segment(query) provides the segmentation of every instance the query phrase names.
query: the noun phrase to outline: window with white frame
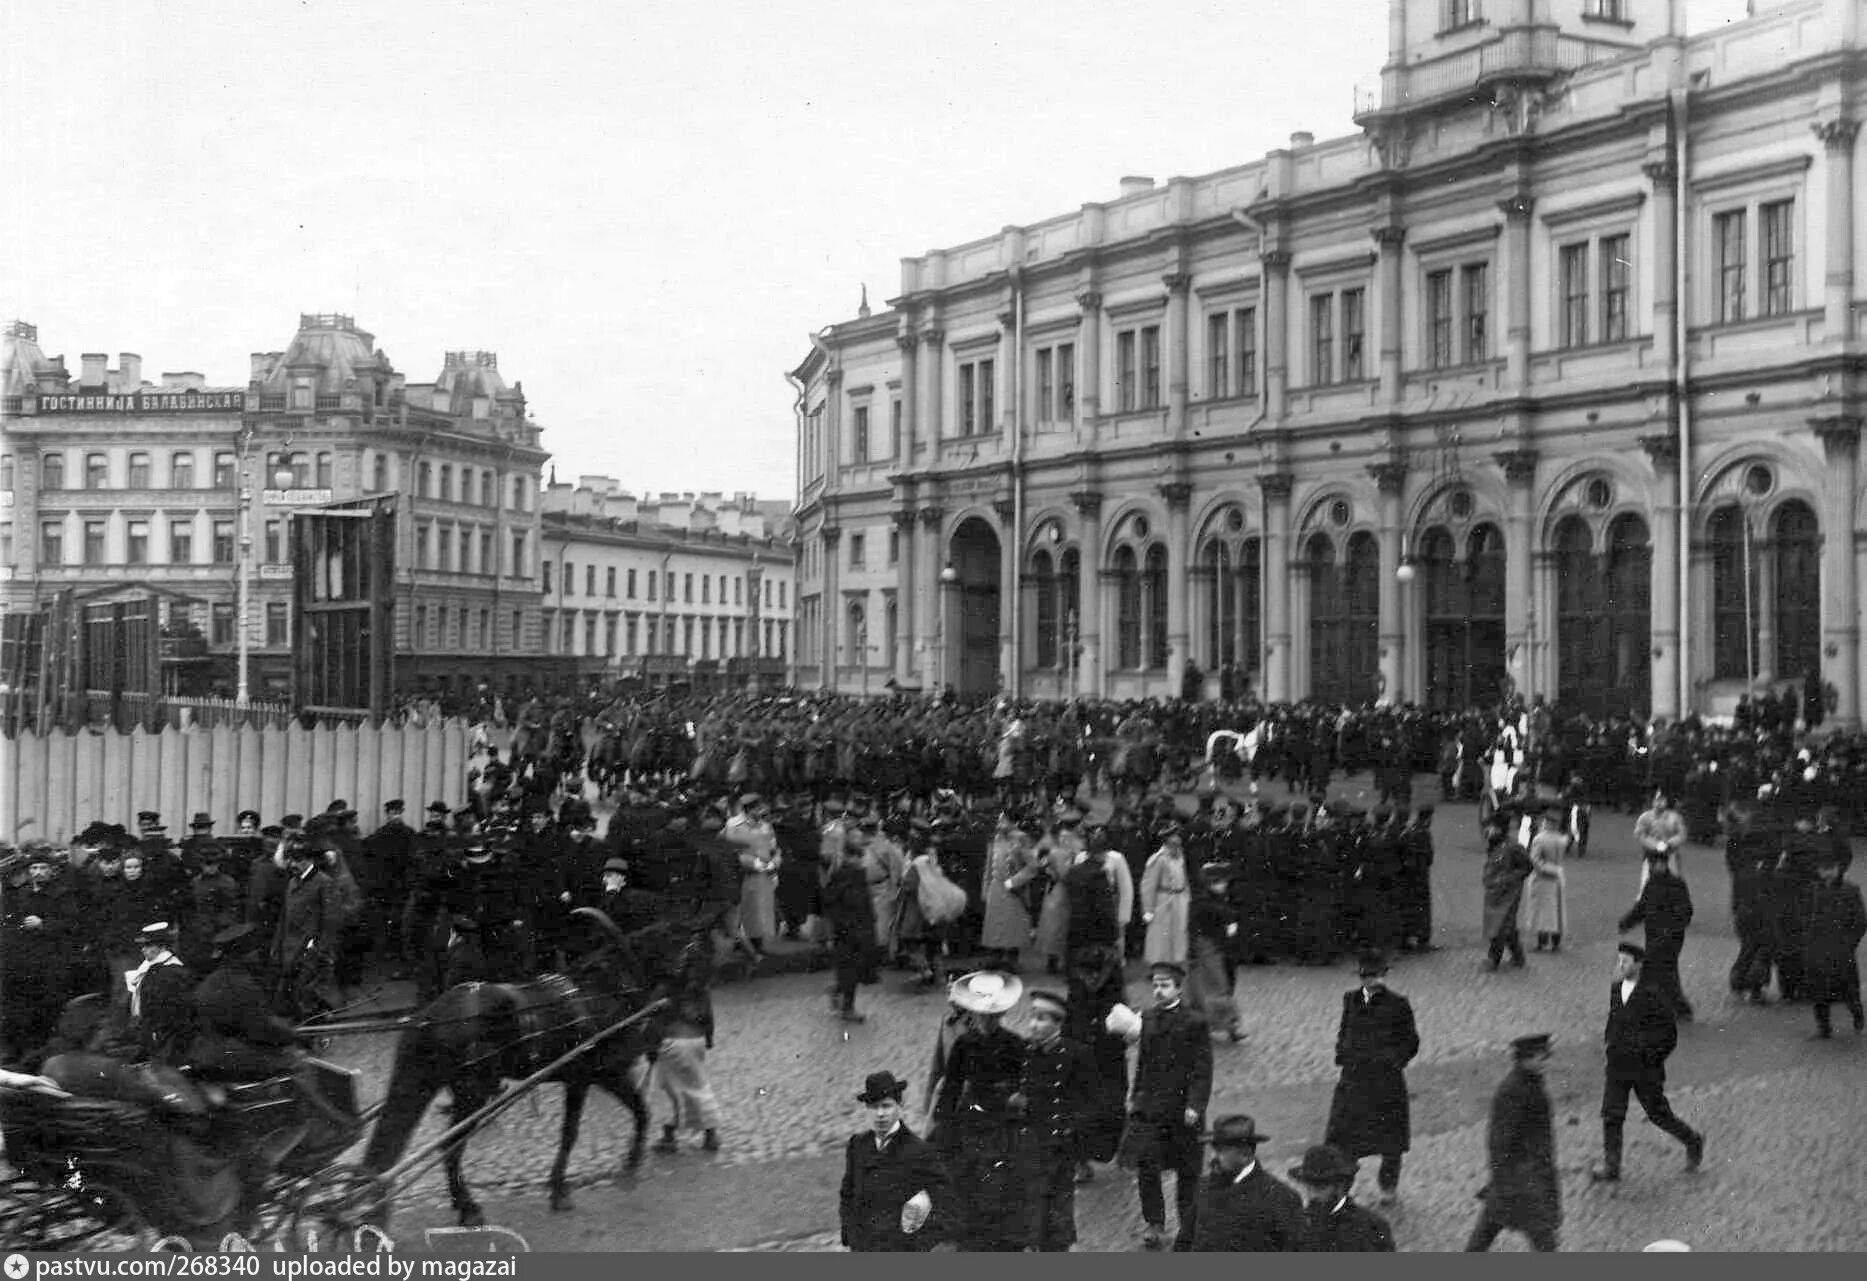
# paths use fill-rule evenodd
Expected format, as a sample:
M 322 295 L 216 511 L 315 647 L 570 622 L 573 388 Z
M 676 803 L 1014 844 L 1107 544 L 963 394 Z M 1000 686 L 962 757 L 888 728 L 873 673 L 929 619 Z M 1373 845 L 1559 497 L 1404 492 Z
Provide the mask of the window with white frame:
M 1210 399 L 1256 396 L 1257 387 L 1257 334 L 1255 305 L 1210 312 L 1207 317 L 1207 394 Z
M 1793 308 L 1794 258 L 1795 250 L 1794 199 L 1765 203 L 1759 207 L 1760 249 L 1760 276 L 1758 293 L 1762 316 L 1787 315 Z
M 1057 343 L 1035 349 L 1034 358 L 1036 402 L 1035 408 L 1036 420 L 1041 423 L 1066 423 L 1073 420 L 1074 405 L 1075 352 L 1073 343 Z
M 958 367 L 958 401 L 957 410 L 959 435 L 965 438 L 992 432 L 995 418 L 995 361 L 989 357 L 961 362 Z
M 1116 335 L 1116 402 L 1119 412 L 1125 412 L 1155 408 L 1160 405 L 1160 345 L 1161 328 L 1157 323 L 1119 330 Z
M 1631 23 L 1627 10 L 1627 0 L 1585 0 L 1584 15 L 1587 18 L 1620 23 Z
M 1427 367 L 1437 369 L 1476 363 L 1489 359 L 1490 272 L 1488 260 L 1437 266 L 1427 272 L 1425 294 L 1426 319 L 1423 357 Z
M 1442 31 L 1448 31 L 1480 21 L 1482 15 L 1480 0 L 1443 0 L 1443 12 Z
M 1721 324 L 1742 321 L 1746 314 L 1746 287 L 1747 265 L 1746 255 L 1747 209 L 1738 209 L 1715 214 L 1713 221 L 1713 252 L 1717 303 L 1716 318 Z

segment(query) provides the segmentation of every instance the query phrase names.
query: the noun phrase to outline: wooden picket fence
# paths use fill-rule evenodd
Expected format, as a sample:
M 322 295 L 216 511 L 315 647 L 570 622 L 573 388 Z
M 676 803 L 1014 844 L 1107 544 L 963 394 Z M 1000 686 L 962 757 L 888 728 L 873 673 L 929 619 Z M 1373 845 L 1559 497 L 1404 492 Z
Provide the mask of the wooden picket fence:
M 289 813 L 315 815 L 339 798 L 358 811 L 365 832 L 380 822 L 385 801 L 403 799 L 409 821 L 419 827 L 424 807 L 437 799 L 455 807 L 465 804 L 470 732 L 466 722 L 452 720 L 423 727 L 227 725 L 162 730 L 51 732 L 0 737 L 0 841 L 15 843 L 35 838 L 64 843 L 95 819 L 133 827 L 139 810 L 159 811 L 172 839 L 185 835 L 192 814 L 205 811 L 215 819 L 217 835 L 232 833 L 239 810 L 256 809 L 268 825 Z

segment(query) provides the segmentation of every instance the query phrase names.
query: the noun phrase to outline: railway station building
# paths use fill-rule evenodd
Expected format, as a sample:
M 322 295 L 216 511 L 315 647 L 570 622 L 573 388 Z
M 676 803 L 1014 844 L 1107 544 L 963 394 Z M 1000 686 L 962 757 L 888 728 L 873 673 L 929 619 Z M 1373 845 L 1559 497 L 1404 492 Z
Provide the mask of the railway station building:
M 1859 723 L 1861 686 L 1863 271 L 1867 224 L 1856 177 L 1867 3 L 1808 0 L 1754 6 L 1750 18 L 1688 37 L 1679 0 L 1391 0 L 1387 65 L 1355 97 L 1352 132 L 1319 141 L 1304 133 L 1261 158 L 1200 177 L 1124 178 L 1114 198 L 902 260 L 898 295 L 814 334 L 797 365 L 798 676 L 805 685 L 851 691 L 883 682 L 977 694 L 1140 697 L 1218 690 L 1222 673 L 1265 698 L 1471 706 L 1515 691 L 1597 714 L 1722 714 L 1749 688 L 1819 680 L 1841 724 Z

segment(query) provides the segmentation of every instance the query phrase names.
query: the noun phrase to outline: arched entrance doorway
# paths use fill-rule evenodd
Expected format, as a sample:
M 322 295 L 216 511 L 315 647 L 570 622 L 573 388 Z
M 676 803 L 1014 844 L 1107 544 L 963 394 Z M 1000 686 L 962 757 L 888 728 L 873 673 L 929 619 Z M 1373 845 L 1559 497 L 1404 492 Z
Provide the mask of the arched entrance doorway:
M 960 523 L 949 542 L 949 559 L 957 578 L 950 586 L 945 617 L 947 657 L 945 678 L 961 698 L 989 696 L 999 689 L 999 641 L 1001 598 L 1001 544 L 995 529 L 981 517 L 970 517 Z
M 1421 538 L 1421 555 L 1425 595 L 1426 681 L 1425 703 L 1431 711 L 1454 712 L 1476 706 L 1489 707 L 1500 699 L 1505 675 L 1505 555 L 1502 535 L 1496 524 L 1479 523 L 1465 537 L 1462 557 L 1452 531 L 1436 525 Z
M 1558 697 L 1589 716 L 1646 715 L 1650 704 L 1650 631 L 1649 600 L 1651 560 L 1648 528 L 1642 517 L 1627 512 L 1614 519 L 1607 528 L 1603 553 L 1596 554 L 1596 533 L 1581 516 L 1564 517 L 1556 529 Z

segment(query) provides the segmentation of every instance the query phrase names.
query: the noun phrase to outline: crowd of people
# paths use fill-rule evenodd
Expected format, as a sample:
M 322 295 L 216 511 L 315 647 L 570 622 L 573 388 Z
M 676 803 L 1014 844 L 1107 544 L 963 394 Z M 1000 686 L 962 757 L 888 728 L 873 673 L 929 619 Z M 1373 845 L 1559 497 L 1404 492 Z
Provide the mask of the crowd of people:
M 1691 1017 L 1677 966 L 1692 910 L 1683 867 L 1688 843 L 1724 840 L 1740 948 L 1729 986 L 1750 999 L 1808 1000 L 1824 1036 L 1836 1003 L 1862 1022 L 1856 951 L 1867 922 L 1847 873 L 1849 836 L 1867 816 L 1867 736 L 1812 736 L 1793 706 L 1763 701 L 1728 725 L 1585 718 L 1536 702 L 1450 715 L 1415 708 L 1160 702 L 986 703 L 790 694 L 543 700 L 490 710 L 461 807 L 431 801 L 418 828 L 397 799 L 367 828 L 346 801 L 269 825 L 249 810 L 226 837 L 201 813 L 178 842 L 146 811 L 134 830 L 95 822 L 64 848 L 36 842 L 0 857 L 0 1063 L 29 1072 L 64 1035 L 68 1000 L 95 993 L 110 1012 L 90 1041 L 130 1057 L 253 1056 L 252 1066 L 295 1070 L 287 1048 L 304 1027 L 352 1008 L 381 978 L 408 978 L 423 1002 L 461 981 L 523 981 L 563 966 L 576 948 L 574 907 L 600 907 L 624 933 L 682 919 L 757 973 L 774 938 L 802 940 L 831 975 L 830 1010 L 859 1023 L 858 994 L 892 964 L 952 1003 L 928 1086 L 938 1170 L 894 1142 L 905 1082 L 880 1073 L 862 1091 L 877 1130 L 852 1142 L 842 1210 L 851 1248 L 1068 1248 L 1072 1187 L 1111 1160 L 1136 1170 L 1150 1247 L 1165 1242 L 1164 1173 L 1176 1175 L 1177 1248 L 1285 1248 L 1311 1241 L 1389 1243 L 1378 1214 L 1346 1199 L 1357 1160 L 1379 1156 L 1378 1191 L 1391 1197 L 1407 1145 L 1404 1065 L 1419 1050 L 1410 1007 L 1383 984 L 1389 957 L 1433 949 L 1434 802 L 1480 801 L 1487 965 L 1526 965 L 1525 941 L 1559 952 L 1567 927 L 1564 862 L 1587 855 L 1591 812 L 1607 805 L 1634 813 L 1647 873 L 1622 930 L 1644 929 L 1637 989 L 1616 987 L 1615 1012 L 1651 1069 L 1673 1023 Z M 1330 1132 L 1291 1177 L 1314 1192 L 1308 1212 L 1262 1181 L 1250 1117 L 1205 1118 L 1213 1038 L 1248 1034 L 1232 994 L 1243 966 L 1335 963 L 1356 955 L 1363 983 L 1345 996 Z M 704 1075 L 710 1026 L 685 1039 L 672 1102 L 717 1147 L 719 1122 Z M 1497 1192 L 1473 1238 L 1520 1226 L 1540 1247 L 1556 1230 L 1539 1191 L 1526 1229 Z M 1542 1044 L 1519 1044 L 1510 1107 L 1534 1109 Z M 1617 1079 L 1664 1125 L 1663 1072 L 1629 1069 Z M 1148 964 L 1156 1003 L 1139 1015 L 1122 1005 L 1127 963 Z M 995 1021 L 1024 985 L 1033 982 L 1030 1042 Z M 1619 1177 L 1618 1120 L 1604 1099 L 1604 1177 Z M 1365 806 L 1330 792 L 1331 780 L 1366 771 Z M 1202 1181 L 1203 1132 L 1231 1183 Z M 925 1182 L 882 1215 L 899 1179 Z

